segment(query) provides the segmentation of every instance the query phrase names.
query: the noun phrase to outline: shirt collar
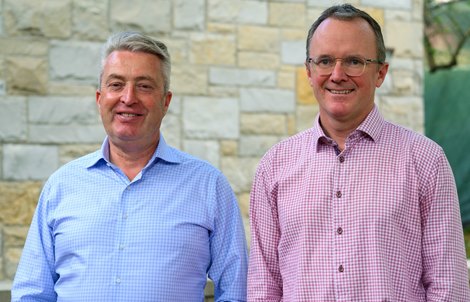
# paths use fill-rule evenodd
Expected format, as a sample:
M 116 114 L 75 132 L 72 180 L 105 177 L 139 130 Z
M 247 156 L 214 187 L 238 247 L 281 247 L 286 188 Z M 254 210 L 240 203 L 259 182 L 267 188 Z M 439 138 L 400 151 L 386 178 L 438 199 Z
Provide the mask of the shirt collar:
M 160 134 L 159 142 L 157 148 L 146 166 L 148 166 L 153 163 L 158 159 L 160 159 L 170 163 L 181 163 L 182 159 L 175 150 L 168 145 L 165 140 L 162 134 Z M 89 168 L 96 165 L 101 162 L 106 163 L 110 163 L 109 156 L 109 138 L 110 137 L 106 136 L 102 144 L 101 149 L 93 153 L 89 158 L 89 160 L 86 166 Z
M 376 105 L 375 104 L 373 108 L 366 118 L 357 128 L 351 135 L 359 131 L 370 137 L 373 141 L 377 141 L 380 137 L 381 132 L 385 122 Z M 314 148 L 317 152 L 320 144 L 324 143 L 328 144 L 333 143 L 332 139 L 327 136 L 324 132 L 320 124 L 320 118 L 319 114 L 317 114 L 313 127 Z

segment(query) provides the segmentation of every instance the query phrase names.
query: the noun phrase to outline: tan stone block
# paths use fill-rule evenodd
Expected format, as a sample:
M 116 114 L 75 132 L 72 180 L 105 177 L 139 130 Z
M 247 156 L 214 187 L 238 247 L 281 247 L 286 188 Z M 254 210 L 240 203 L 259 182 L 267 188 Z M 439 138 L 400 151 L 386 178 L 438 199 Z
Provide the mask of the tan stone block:
M 286 124 L 286 116 L 282 114 L 241 114 L 241 122 L 240 129 L 242 134 L 263 134 L 284 135 L 287 133 Z
M 240 207 L 240 211 L 243 218 L 248 218 L 249 216 L 250 195 L 250 193 L 246 192 L 245 193 L 241 193 L 237 195 L 239 207 Z
M 208 23 L 207 27 L 207 31 L 212 33 L 225 34 L 235 34 L 236 32 L 236 26 L 235 24 L 217 23 Z
M 5 264 L 5 268 L 4 269 L 6 277 L 10 279 L 13 279 L 16 272 L 17 268 L 22 252 L 22 248 L 7 248 L 5 252 L 4 260 Z
M 278 72 L 277 83 L 277 87 L 279 88 L 292 90 L 295 89 L 296 81 L 296 76 L 295 71 L 289 70 L 282 70 Z
M 29 228 L 29 226 L 6 226 L 3 228 L 4 236 L 4 245 L 7 247 L 23 247 Z
M 318 105 L 298 105 L 296 114 L 297 120 L 296 126 L 297 128 L 297 132 L 299 132 L 312 127 L 317 113 L 318 113 Z
M 201 95 L 207 93 L 208 85 L 208 77 L 207 68 L 205 67 L 190 65 L 187 63 L 183 65 L 172 65 L 172 77 L 171 81 L 170 88 L 176 95 L 188 94 L 195 95 Z
M 234 140 L 222 140 L 220 143 L 220 151 L 223 156 L 237 156 L 238 152 L 238 142 Z
M 298 67 L 296 73 L 296 83 L 297 103 L 303 105 L 316 104 L 317 102 L 310 85 L 305 67 Z
M 0 210 L 0 223 L 8 225 L 29 225 L 31 222 L 42 186 L 42 182 L 0 182 Z
M 297 120 L 295 115 L 289 114 L 287 117 L 287 132 L 289 136 L 291 136 L 297 133 Z
M 12 55 L 16 56 L 20 55 L 31 56 L 47 56 L 49 48 L 47 41 L 43 40 L 31 39 L 26 39 L 22 40 L 9 38 L 2 38 L 0 41 L 0 53 L 4 55 Z
M 15 94 L 37 94 L 44 95 L 47 91 L 48 71 L 46 59 L 27 57 L 9 57 L 6 59 L 7 81 L 8 92 Z
M 417 43 L 417 41 L 422 41 L 423 37 L 422 23 L 418 22 L 414 22 L 396 21 L 388 20 L 384 30 L 385 45 L 394 49 L 394 56 L 399 57 L 404 57 L 423 58 L 423 43 Z
M 223 65 L 235 65 L 236 59 L 236 53 L 235 42 L 233 38 L 220 35 L 209 35 L 205 36 L 198 36 L 192 39 L 191 44 L 190 58 L 192 63 L 200 64 Z
M 72 31 L 72 0 L 64 0 L 60 1 L 44 1 L 43 15 L 44 14 L 43 18 L 42 30 L 45 36 L 55 38 L 66 38 L 70 36 Z M 55 17 L 48 17 L 53 16 Z
M 59 159 L 60 165 L 62 165 L 70 161 L 85 155 L 93 152 L 99 149 L 102 146 L 93 144 L 94 145 L 63 145 L 59 147 Z
M 280 64 L 280 59 L 278 55 L 271 53 L 249 52 L 238 52 L 238 66 L 243 67 L 257 69 L 275 69 L 279 68 Z
M 384 9 L 371 7 L 362 7 L 361 9 L 368 13 L 371 17 L 373 17 L 382 28 L 382 32 L 385 22 L 384 23 L 385 18 L 385 14 Z
M 301 3 L 279 3 L 275 2 L 273 3 L 269 3 L 269 12 L 270 10 L 269 19 L 269 24 L 277 26 L 298 27 L 304 28 L 306 23 L 306 18 L 305 20 L 306 12 L 306 8 L 305 4 Z
M 307 31 L 304 29 L 298 29 L 285 28 L 281 29 L 281 39 L 284 41 L 291 41 L 306 40 L 307 36 Z
M 259 26 L 240 26 L 238 32 L 238 48 L 241 50 L 264 51 L 271 52 L 278 52 L 279 48 L 280 40 L 280 34 L 279 29 Z
M 98 81 L 95 86 L 91 85 L 72 83 L 49 82 L 48 88 L 48 94 L 53 95 L 76 96 L 94 96 L 97 89 Z

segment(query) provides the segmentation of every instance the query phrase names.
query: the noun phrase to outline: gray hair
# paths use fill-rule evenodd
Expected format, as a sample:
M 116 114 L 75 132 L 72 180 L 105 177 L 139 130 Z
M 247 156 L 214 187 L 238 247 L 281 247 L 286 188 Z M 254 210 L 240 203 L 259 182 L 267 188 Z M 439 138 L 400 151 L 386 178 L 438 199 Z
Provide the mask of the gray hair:
M 386 56 L 386 50 L 385 45 L 380 26 L 370 15 L 363 11 L 355 7 L 350 4 L 344 4 L 332 6 L 324 11 L 316 21 L 312 25 L 309 30 L 307 40 L 306 51 L 307 61 L 309 57 L 310 43 L 313 35 L 316 30 L 321 23 L 328 18 L 332 18 L 340 20 L 352 20 L 357 18 L 361 18 L 368 22 L 372 29 L 375 35 L 377 56 L 377 60 L 380 62 L 385 62 Z
M 101 83 L 105 62 L 108 56 L 114 51 L 120 51 L 143 52 L 157 56 L 161 60 L 162 66 L 162 72 L 164 83 L 164 91 L 165 93 L 169 91 L 170 82 L 171 64 L 170 55 L 166 46 L 163 42 L 159 41 L 137 32 L 119 32 L 110 36 L 104 46 L 102 51 L 100 76 L 99 81 L 99 90 L 101 87 Z

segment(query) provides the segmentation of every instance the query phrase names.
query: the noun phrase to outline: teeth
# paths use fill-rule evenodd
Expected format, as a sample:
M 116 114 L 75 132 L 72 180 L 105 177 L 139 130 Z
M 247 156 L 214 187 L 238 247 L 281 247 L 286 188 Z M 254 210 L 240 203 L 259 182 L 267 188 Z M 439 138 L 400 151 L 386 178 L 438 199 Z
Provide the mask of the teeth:
M 348 94 L 353 91 L 351 90 L 330 90 L 331 93 L 336 94 Z
M 137 116 L 137 114 L 125 113 L 121 113 L 122 116 L 129 117 L 133 117 Z

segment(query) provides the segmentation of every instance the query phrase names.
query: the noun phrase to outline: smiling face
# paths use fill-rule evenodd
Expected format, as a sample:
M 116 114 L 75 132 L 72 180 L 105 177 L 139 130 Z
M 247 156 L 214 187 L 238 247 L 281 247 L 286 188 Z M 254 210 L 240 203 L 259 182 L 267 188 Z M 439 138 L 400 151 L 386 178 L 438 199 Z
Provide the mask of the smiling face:
M 114 51 L 106 58 L 101 79 L 101 87 L 96 93 L 96 100 L 103 124 L 111 144 L 116 146 L 130 142 L 136 146 L 149 146 L 158 142 L 160 125 L 168 109 L 172 96 L 171 92 L 164 92 L 164 81 L 162 76 L 160 59 L 154 55 L 142 52 Z
M 334 69 L 331 75 L 322 76 L 318 75 L 307 64 L 307 72 L 310 84 L 319 103 L 322 126 L 328 128 L 342 123 L 357 127 L 373 108 L 375 89 L 382 84 L 388 69 L 388 64 L 367 64 L 364 72 L 361 76 L 351 77 L 345 74 L 341 65 L 341 61 L 337 61 Z M 375 36 L 371 27 L 365 20 L 358 18 L 351 20 L 343 20 L 328 18 L 319 25 L 312 37 L 310 44 L 309 57 L 329 56 L 337 58 L 342 58 L 350 56 L 357 56 L 372 59 L 377 59 Z

